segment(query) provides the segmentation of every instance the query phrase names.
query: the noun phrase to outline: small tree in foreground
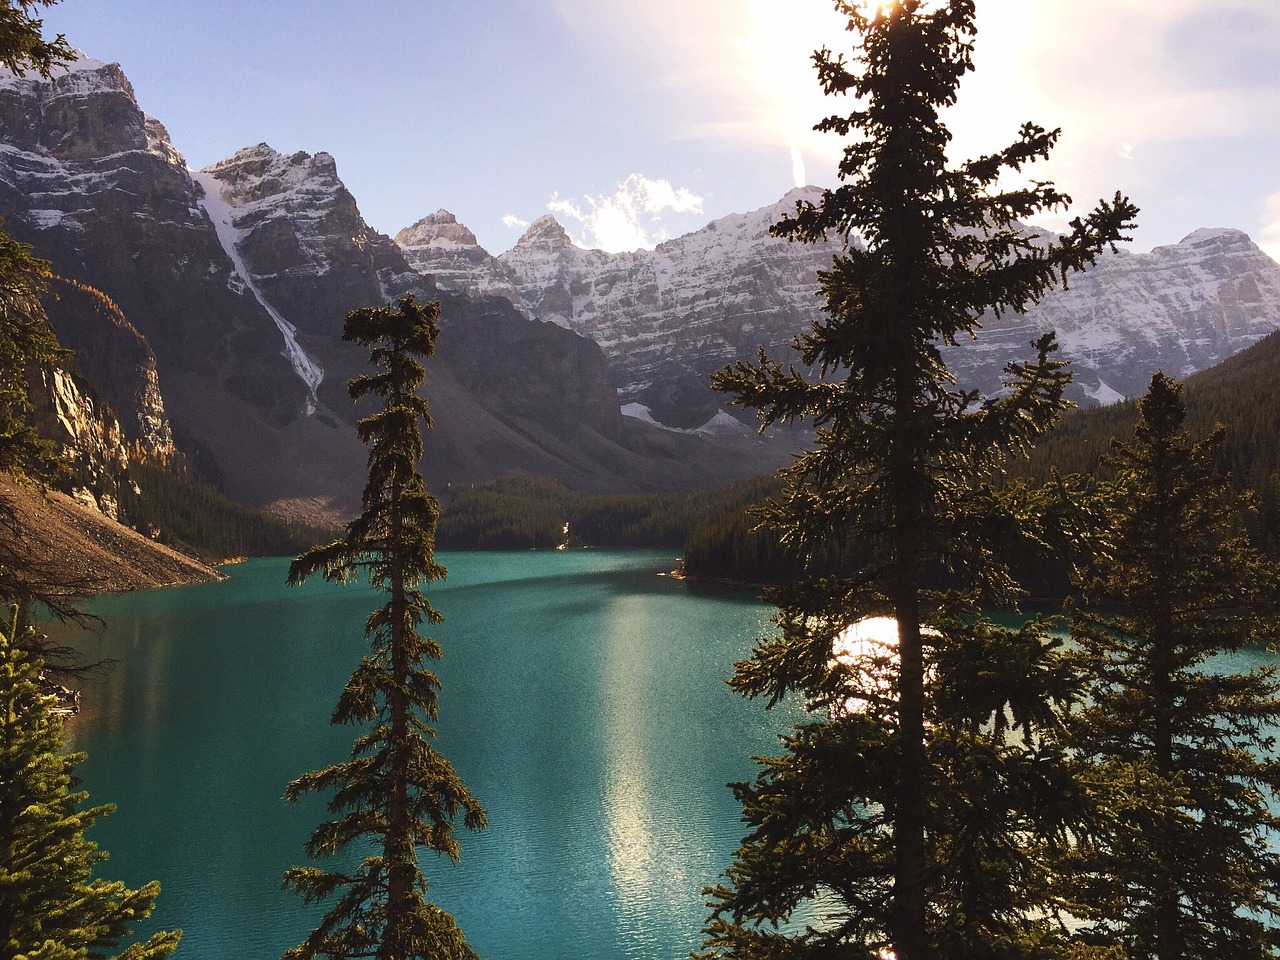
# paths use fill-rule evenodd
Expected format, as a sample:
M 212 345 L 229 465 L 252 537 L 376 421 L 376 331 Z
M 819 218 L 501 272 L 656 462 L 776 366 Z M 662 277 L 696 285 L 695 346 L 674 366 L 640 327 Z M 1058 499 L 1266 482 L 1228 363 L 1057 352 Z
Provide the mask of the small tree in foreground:
M 432 747 L 440 681 L 424 664 L 442 657 L 440 645 L 418 632 L 422 623 L 438 624 L 442 619 L 419 587 L 445 576 L 445 569 L 434 560 L 434 536 L 440 508 L 417 469 L 424 450 L 419 421 L 431 426 L 427 401 L 417 393 L 426 373 L 418 359 L 432 357 L 438 332 L 439 302 L 420 304 L 410 295 L 390 307 L 357 309 L 347 315 L 343 338 L 371 349 L 370 364 L 379 371 L 349 381 L 351 398 L 376 397 L 381 406 L 358 423 L 359 438 L 370 447 L 361 514 L 347 525 L 345 537 L 299 556 L 290 567 L 289 582 L 298 585 L 317 571 L 333 582 L 346 582 L 364 573 L 387 600 L 365 622 L 371 649 L 346 684 L 331 722 L 363 725 L 349 761 L 306 774 L 290 784 L 284 797 L 291 803 L 310 792 L 330 794 L 328 808 L 335 818 L 315 829 L 305 849 L 311 858 L 330 857 L 351 847 L 372 849 L 353 871 L 291 868 L 284 882 L 310 902 L 336 900 L 319 926 L 303 943 L 284 954 L 290 960 L 309 960 L 314 957 L 474 958 L 452 916 L 426 900 L 427 883 L 418 863 L 419 848 L 459 858 L 453 823 L 460 815 L 468 829 L 483 829 L 487 819 L 446 758 Z
M 1280 574 L 1242 535 L 1246 501 L 1234 493 L 1216 463 L 1225 436 L 1222 427 L 1198 444 L 1186 437 L 1180 385 L 1158 373 L 1139 405 L 1141 418 L 1130 443 L 1118 444 L 1110 461 L 1118 473 L 1109 503 L 1110 539 L 1085 587 L 1089 608 L 1074 611 L 1071 629 L 1094 678 L 1088 706 L 1076 717 L 1075 745 L 1100 764 L 1096 791 L 1117 820 L 1113 833 L 1078 857 L 1074 912 L 1089 921 L 1092 934 L 1123 944 L 1132 960 L 1187 960 L 1215 957 L 1250 960 L 1280 956 L 1280 818 L 1276 814 L 1280 776 L 1275 731 L 1280 723 L 1280 679 L 1272 666 L 1240 673 L 1212 663 L 1216 656 L 1256 644 L 1276 645 Z
M 830 538 L 859 545 L 859 565 L 841 577 L 808 577 L 778 592 L 780 635 L 763 640 L 730 681 L 736 690 L 771 704 L 798 693 L 812 710 L 750 783 L 735 786 L 749 830 L 724 883 L 710 890 L 707 957 L 761 958 L 804 957 L 989 960 L 1054 955 L 1064 937 L 1050 921 L 1056 906 L 1045 851 L 1087 828 L 1086 804 L 1059 741 L 1055 706 L 1071 702 L 1077 688 L 1054 640 L 1036 622 L 1012 631 L 980 617 L 979 610 L 1018 596 L 1006 564 L 1025 535 L 1024 507 L 992 492 L 1003 462 L 1057 420 L 1068 375 L 1052 357 L 1053 337 L 1041 338 L 1034 361 L 1009 366 L 1008 390 L 989 401 L 955 383 L 941 348 L 977 334 L 984 311 L 1022 310 L 1120 238 L 1137 210 L 1120 196 L 1079 220 L 1051 244 L 1032 237 L 1019 221 L 1069 202 L 1048 183 L 1001 189 L 1002 177 L 1049 153 L 1058 135 L 1027 123 L 1011 146 L 953 169 L 947 166 L 948 131 L 940 118 L 972 64 L 973 0 L 835 3 L 859 39 L 854 69 L 825 49 L 814 56 L 825 93 L 854 97 L 851 112 L 826 118 L 817 128 L 850 137 L 839 169 L 843 184 L 778 225 L 774 232 L 803 241 L 853 237 L 820 278 L 824 312 L 793 344 L 812 377 L 765 358 L 728 368 L 714 382 L 767 424 L 808 419 L 816 428 L 816 442 L 784 472 L 785 490 L 763 513 L 784 544 L 804 558 L 817 556 Z M 897 622 L 894 649 L 845 657 L 836 644 L 853 625 L 884 615 Z
M 75 790 L 74 767 L 85 758 L 83 754 L 62 754 L 61 720 L 50 713 L 48 700 L 40 690 L 40 661 L 29 655 L 31 627 L 23 627 L 16 607 L 9 607 L 0 628 L 0 960 L 82 960 L 118 955 L 119 960 L 155 960 L 168 956 L 177 945 L 181 932 L 159 933 L 116 954 L 134 924 L 150 915 L 160 885 L 154 881 L 134 891 L 122 884 L 92 877 L 93 867 L 108 857 L 84 833 L 96 820 L 114 810 L 112 806 L 83 807 L 88 793 Z

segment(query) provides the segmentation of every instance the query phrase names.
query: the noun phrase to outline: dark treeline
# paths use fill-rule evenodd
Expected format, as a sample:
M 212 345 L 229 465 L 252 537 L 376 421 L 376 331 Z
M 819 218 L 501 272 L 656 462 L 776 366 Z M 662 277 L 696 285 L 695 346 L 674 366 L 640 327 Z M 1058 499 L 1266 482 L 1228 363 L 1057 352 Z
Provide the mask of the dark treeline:
M 1210 369 L 1188 378 L 1184 384 L 1187 431 L 1194 436 L 1208 436 L 1218 423 L 1226 428 L 1225 442 L 1218 455 L 1218 466 L 1229 473 L 1235 491 L 1252 490 L 1256 497 L 1256 512 L 1247 519 L 1252 540 L 1274 558 L 1280 558 L 1280 413 L 1280 335 L 1272 334 L 1255 346 Z M 1015 475 L 1042 482 L 1054 471 L 1061 475 L 1080 474 L 1106 479 L 1110 471 L 1101 461 L 1110 451 L 1113 439 L 1130 436 L 1139 418 L 1135 400 L 1107 407 L 1081 410 L 1064 417 L 1060 425 L 1038 443 L 1029 460 L 1012 465 Z
M 127 482 L 119 484 L 117 493 L 122 521 L 162 543 L 212 562 L 247 556 L 275 556 L 296 554 L 325 539 L 329 532 L 321 528 L 288 521 L 247 507 L 232 500 L 214 487 L 195 477 L 177 460 L 168 464 L 136 459 L 128 467 Z
M 552 549 L 566 542 L 565 523 L 569 525 L 568 545 L 579 546 L 682 549 L 694 529 L 714 519 L 740 517 L 747 507 L 762 500 L 776 483 L 771 477 L 745 481 L 713 490 L 674 493 L 597 495 L 576 492 L 553 480 L 535 477 L 511 477 L 488 483 L 452 487 L 436 540 L 441 549 L 468 550 Z
M 1257 345 L 1185 381 L 1185 400 L 1188 434 L 1207 437 L 1218 423 L 1226 428 L 1225 442 L 1218 454 L 1218 467 L 1228 473 L 1236 492 L 1253 491 L 1256 510 L 1245 518 L 1250 539 L 1274 559 L 1280 559 L 1280 388 L 1280 335 L 1273 334 Z M 692 528 L 684 549 L 685 569 L 691 576 L 755 583 L 778 583 L 796 578 L 802 569 L 799 561 L 778 545 L 776 531 L 756 529 L 758 521 L 727 499 Z M 1039 441 L 1028 460 L 1009 463 L 1010 477 L 1041 484 L 1054 473 L 1109 479 L 1114 471 L 1102 462 L 1111 453 L 1113 440 L 1131 436 L 1140 415 L 1135 399 L 1116 404 L 1075 411 L 1066 415 L 1055 429 Z M 812 570 L 823 576 L 849 568 L 850 544 L 831 544 Z M 1034 595 L 1057 593 L 1066 587 L 1065 573 L 1051 571 L 1031 571 Z M 779 490 L 777 481 L 769 477 L 743 484 L 759 494 L 751 503 L 759 503 Z

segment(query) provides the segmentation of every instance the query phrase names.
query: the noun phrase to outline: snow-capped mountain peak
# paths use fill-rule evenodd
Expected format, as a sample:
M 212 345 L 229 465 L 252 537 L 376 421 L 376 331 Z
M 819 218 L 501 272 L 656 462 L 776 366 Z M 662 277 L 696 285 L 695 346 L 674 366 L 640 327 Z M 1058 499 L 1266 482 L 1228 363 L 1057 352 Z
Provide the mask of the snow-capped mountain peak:
M 819 203 L 823 190 L 813 186 L 791 190 L 776 203 L 751 212 L 720 217 L 699 230 L 661 243 L 653 250 L 613 255 L 576 248 L 553 216 L 537 219 L 513 249 L 494 259 L 475 246 L 447 251 L 398 237 L 414 267 L 451 289 L 505 297 L 526 315 L 557 323 L 596 339 L 611 360 L 622 401 L 670 426 L 694 429 L 714 415 L 722 401 L 708 389 L 708 374 L 763 347 L 775 356 L 788 357 L 790 340 L 807 326 L 819 309 L 817 275 L 844 246 L 843 237 L 809 245 L 771 236 L 770 228 L 802 203 Z M 1053 328 L 1076 370 L 1078 402 L 1108 402 L 1141 393 L 1155 368 L 1182 376 L 1216 363 L 1280 327 L 1280 269 L 1239 229 L 1207 228 L 1144 255 L 1122 250 L 1104 254 L 1090 271 L 1071 277 L 1070 289 L 1052 292 L 1027 313 L 985 318 L 978 340 L 947 351 L 948 359 L 963 384 L 991 392 L 1000 389 L 1004 365 L 1028 355 L 1028 342 Z M 1053 234 L 1028 226 L 1028 235 L 1052 243 Z

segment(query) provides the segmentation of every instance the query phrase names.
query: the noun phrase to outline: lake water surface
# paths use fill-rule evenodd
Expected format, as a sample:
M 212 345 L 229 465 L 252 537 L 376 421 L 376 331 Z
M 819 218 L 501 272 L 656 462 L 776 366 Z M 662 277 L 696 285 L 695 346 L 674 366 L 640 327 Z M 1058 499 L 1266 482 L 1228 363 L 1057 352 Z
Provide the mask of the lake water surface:
M 546 960 L 683 957 L 699 945 L 705 911 L 700 889 L 718 878 L 743 833 L 739 809 L 725 783 L 754 776 L 753 754 L 775 751 L 776 736 L 796 715 L 740 700 L 723 682 L 769 624 L 771 610 L 748 594 L 699 592 L 658 573 L 675 566 L 667 553 L 573 552 L 444 554 L 450 578 L 429 592 L 447 622 L 432 631 L 445 648 L 439 745 L 489 812 L 490 828 L 474 835 L 460 829 L 463 861 L 425 860 L 431 898 L 456 917 L 473 947 L 484 958 Z M 285 587 L 286 559 L 230 566 L 227 582 L 100 598 L 92 607 L 109 624 L 104 638 L 84 640 L 85 652 L 118 660 L 106 676 L 85 686 L 83 712 L 66 726 L 73 747 L 90 753 L 80 772 L 93 801 L 119 805 L 91 834 L 112 856 L 101 872 L 133 884 L 161 880 L 155 927 L 186 930 L 178 955 L 191 960 L 269 960 L 309 933 L 319 914 L 279 888 L 282 871 L 304 861 L 302 843 L 325 813 L 316 798 L 292 808 L 279 800 L 287 782 L 302 772 L 348 758 L 354 731 L 327 722 L 342 685 L 364 650 L 363 621 L 379 600 L 367 587 L 334 587 L 318 579 L 297 590 Z

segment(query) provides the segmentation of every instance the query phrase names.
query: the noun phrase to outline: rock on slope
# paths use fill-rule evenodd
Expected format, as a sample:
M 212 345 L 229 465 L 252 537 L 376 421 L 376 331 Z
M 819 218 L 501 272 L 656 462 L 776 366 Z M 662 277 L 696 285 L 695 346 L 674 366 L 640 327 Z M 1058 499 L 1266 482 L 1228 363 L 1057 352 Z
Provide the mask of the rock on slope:
M 222 579 L 217 571 L 114 522 L 89 507 L 60 493 L 40 491 L 36 486 L 15 484 L 9 477 L 0 474 L 0 501 L 14 510 L 15 529 L 19 531 L 24 574 L 43 588 L 72 591 L 75 595 L 143 589 L 181 583 L 199 583 Z

